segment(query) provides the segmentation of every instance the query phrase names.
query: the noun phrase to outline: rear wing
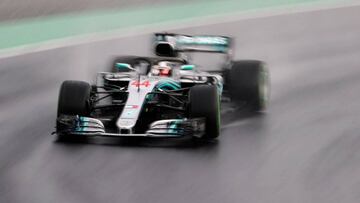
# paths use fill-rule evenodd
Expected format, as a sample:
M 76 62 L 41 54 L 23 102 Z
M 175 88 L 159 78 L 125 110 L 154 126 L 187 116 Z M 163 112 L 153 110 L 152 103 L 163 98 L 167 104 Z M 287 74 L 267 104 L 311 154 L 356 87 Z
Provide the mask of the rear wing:
M 232 38 L 224 36 L 202 35 L 198 35 L 194 36 L 170 33 L 155 33 L 155 53 L 159 56 L 177 56 L 179 52 L 205 52 L 226 54 L 230 56 L 232 53 L 232 45 L 233 41 Z

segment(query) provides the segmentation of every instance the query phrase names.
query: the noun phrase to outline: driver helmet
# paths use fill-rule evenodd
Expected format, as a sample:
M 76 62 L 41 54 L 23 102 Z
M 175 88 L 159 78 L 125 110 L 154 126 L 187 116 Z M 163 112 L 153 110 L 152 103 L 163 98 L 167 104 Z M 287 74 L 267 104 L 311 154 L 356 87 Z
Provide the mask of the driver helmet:
M 152 75 L 157 76 L 159 76 L 170 77 L 172 73 L 172 69 L 169 63 L 170 62 L 162 61 L 157 64 L 159 65 L 155 65 L 152 70 Z

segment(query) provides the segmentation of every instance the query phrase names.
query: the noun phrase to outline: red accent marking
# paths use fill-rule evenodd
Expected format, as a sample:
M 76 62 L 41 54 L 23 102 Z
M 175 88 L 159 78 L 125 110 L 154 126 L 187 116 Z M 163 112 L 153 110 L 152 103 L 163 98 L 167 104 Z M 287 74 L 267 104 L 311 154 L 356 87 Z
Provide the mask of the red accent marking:
M 147 81 L 143 81 L 141 84 L 139 81 L 133 81 L 131 84 L 131 85 L 136 87 L 143 86 L 147 87 L 151 85 L 150 81 L 146 80 Z

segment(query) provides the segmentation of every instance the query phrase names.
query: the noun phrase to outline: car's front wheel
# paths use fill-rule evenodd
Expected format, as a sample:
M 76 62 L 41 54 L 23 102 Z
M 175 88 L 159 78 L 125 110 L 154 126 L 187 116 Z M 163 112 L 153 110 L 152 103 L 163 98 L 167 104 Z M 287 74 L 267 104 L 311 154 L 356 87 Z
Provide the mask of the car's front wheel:
M 59 94 L 58 103 L 58 107 L 57 116 L 58 118 L 63 115 L 71 115 L 88 116 L 90 113 L 90 108 L 89 103 L 91 91 L 91 87 L 88 83 L 80 81 L 64 81 L 61 86 Z M 56 123 L 56 131 L 61 133 L 63 126 L 58 120 Z
M 189 113 L 191 118 L 206 118 L 206 128 L 205 135 L 201 138 L 206 139 L 214 139 L 218 137 L 220 133 L 220 100 L 216 86 L 208 85 L 198 85 L 191 87 L 189 95 L 190 99 L 190 104 Z

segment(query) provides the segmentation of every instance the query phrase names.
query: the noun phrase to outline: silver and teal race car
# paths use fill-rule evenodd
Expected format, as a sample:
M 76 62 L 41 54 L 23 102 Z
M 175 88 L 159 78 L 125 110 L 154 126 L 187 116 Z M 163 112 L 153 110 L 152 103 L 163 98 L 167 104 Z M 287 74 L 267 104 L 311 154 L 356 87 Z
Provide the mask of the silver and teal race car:
M 168 137 L 175 138 L 189 136 L 205 139 L 216 139 L 220 133 L 220 115 L 221 101 L 228 97 L 231 102 L 245 104 L 256 112 L 265 110 L 269 97 L 269 73 L 263 62 L 255 60 L 248 60 L 236 61 L 232 60 L 231 38 L 223 36 L 193 36 L 169 33 L 155 33 L 154 44 L 156 57 L 125 56 L 116 58 L 112 71 L 98 73 L 95 84 L 91 85 L 87 82 L 77 81 L 64 81 L 60 89 L 58 105 L 56 132 L 59 136 L 83 136 L 136 137 Z M 202 52 L 223 54 L 226 58 L 223 67 L 209 67 L 209 71 L 204 71 L 199 68 L 201 66 L 192 63 L 188 56 L 190 52 L 202 53 Z

